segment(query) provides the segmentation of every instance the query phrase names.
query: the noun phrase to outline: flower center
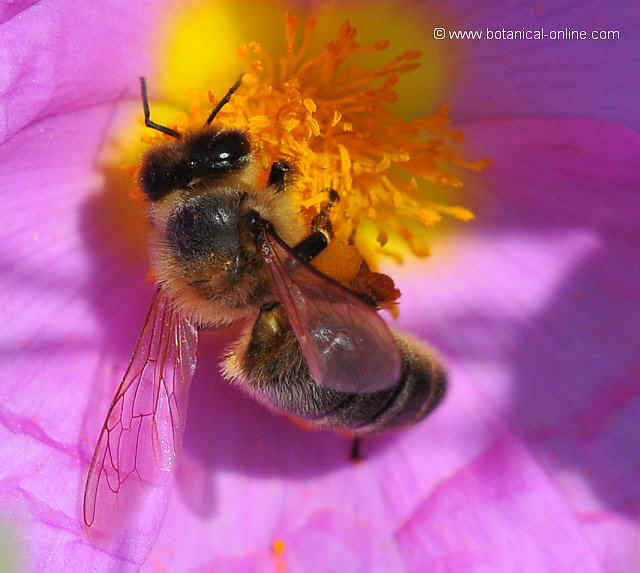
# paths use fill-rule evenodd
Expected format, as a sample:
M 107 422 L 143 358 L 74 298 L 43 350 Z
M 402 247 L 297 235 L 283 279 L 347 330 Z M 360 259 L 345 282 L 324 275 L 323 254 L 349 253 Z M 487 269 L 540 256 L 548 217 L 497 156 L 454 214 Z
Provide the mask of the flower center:
M 301 24 L 295 15 L 286 15 L 284 50 L 273 54 L 256 41 L 240 46 L 239 54 L 246 70 L 241 87 L 216 117 L 215 123 L 221 127 L 243 130 L 249 134 L 259 165 L 258 189 L 265 187 L 269 168 L 274 161 L 284 160 L 293 166 L 295 175 L 286 189 L 292 201 L 309 225 L 319 214 L 327 217 L 335 237 L 328 250 L 314 262 L 320 269 L 341 281 L 354 277 L 364 260 L 374 267 L 378 255 L 384 254 L 390 237 L 403 242 L 414 255 L 425 256 L 429 253 L 421 238 L 425 229 L 449 216 L 466 222 L 474 217 L 470 210 L 458 205 L 443 204 L 432 199 L 434 188 L 458 189 L 464 184 L 457 173 L 466 170 L 483 170 L 487 161 L 463 159 L 456 148 L 463 134 L 451 128 L 446 105 L 426 117 L 406 119 L 394 113 L 392 105 L 398 98 L 394 88 L 400 76 L 410 73 L 420 66 L 420 51 L 410 50 L 394 57 L 386 56 L 389 42 L 381 40 L 368 45 L 359 44 L 355 27 L 345 21 L 335 38 L 314 55 L 310 54 L 315 24 L 311 18 Z M 181 132 L 200 127 L 211 109 L 229 86 L 221 86 L 220 90 L 192 101 L 185 112 L 173 116 L 171 126 Z M 144 133 L 142 143 L 147 146 L 167 136 L 149 131 Z M 365 68 L 360 64 L 365 60 L 377 62 Z

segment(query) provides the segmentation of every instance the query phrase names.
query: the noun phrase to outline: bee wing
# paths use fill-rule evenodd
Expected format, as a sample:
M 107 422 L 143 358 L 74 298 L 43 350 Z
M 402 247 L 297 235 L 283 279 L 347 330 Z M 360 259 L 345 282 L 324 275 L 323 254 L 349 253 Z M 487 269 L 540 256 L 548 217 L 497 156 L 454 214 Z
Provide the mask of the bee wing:
M 125 506 L 125 512 L 164 482 L 168 483 L 168 471 L 172 470 L 179 452 L 186 419 L 189 386 L 195 370 L 198 331 L 190 321 L 174 308 L 170 300 L 158 290 L 155 295 L 129 365 L 113 399 L 99 436 L 85 485 L 83 513 L 85 525 L 92 527 L 98 513 L 101 528 Z
M 270 273 L 276 293 L 285 310 L 291 326 L 301 347 L 310 372 L 316 383 L 345 393 L 369 393 L 389 388 L 397 383 L 401 373 L 401 359 L 389 328 L 373 307 L 366 304 L 354 293 L 318 271 L 297 257 L 292 250 L 273 232 L 266 227 L 262 233 L 261 254 Z

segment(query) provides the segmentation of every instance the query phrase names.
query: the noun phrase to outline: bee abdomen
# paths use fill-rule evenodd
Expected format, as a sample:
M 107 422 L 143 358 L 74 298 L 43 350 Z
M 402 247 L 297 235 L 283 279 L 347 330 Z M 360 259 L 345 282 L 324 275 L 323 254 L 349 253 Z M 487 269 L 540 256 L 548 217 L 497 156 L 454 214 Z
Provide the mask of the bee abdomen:
M 380 432 L 395 427 L 412 424 L 423 418 L 443 400 L 446 388 L 446 376 L 440 362 L 430 350 L 420 342 L 401 334 L 393 333 L 402 361 L 401 375 L 396 385 L 386 390 L 368 394 L 351 394 L 339 392 L 315 383 L 309 372 L 299 346 L 290 328 L 277 328 L 272 321 L 279 314 L 277 309 L 271 312 L 263 312 L 249 332 L 237 342 L 225 364 L 226 375 L 244 382 L 243 386 L 260 401 L 280 412 L 307 420 L 315 425 L 361 435 Z
M 421 343 L 394 331 L 394 339 L 401 354 L 402 364 L 401 376 L 396 385 L 389 389 L 371 394 L 341 394 L 342 400 L 336 401 L 334 409 L 316 421 L 319 425 L 347 431 L 359 435 L 377 433 L 394 428 L 413 424 L 422 419 L 436 407 L 443 399 L 446 391 L 446 376 L 440 362 L 431 350 Z
M 402 370 L 401 377 L 396 386 L 387 392 L 387 398 L 383 406 L 376 412 L 374 416 L 356 429 L 358 434 L 374 433 L 394 427 L 408 425 L 415 423 L 427 416 L 433 409 L 439 405 L 445 396 L 447 383 L 446 375 L 440 361 L 428 347 L 418 341 L 401 334 L 394 332 L 394 339 L 400 352 L 402 360 Z M 355 395 L 356 402 L 367 399 L 368 395 Z

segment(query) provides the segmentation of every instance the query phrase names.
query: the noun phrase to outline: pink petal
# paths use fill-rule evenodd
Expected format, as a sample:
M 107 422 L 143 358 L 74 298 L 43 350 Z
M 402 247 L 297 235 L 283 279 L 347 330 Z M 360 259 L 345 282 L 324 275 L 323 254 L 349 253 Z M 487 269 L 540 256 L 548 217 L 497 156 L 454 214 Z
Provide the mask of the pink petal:
M 39 118 L 118 98 L 126 94 L 137 93 L 136 78 L 142 73 L 150 74 L 150 36 L 154 29 L 148 24 L 154 20 L 163 2 L 109 3 L 108 7 L 99 2 L 17 2 L 0 9 L 0 116 L 0 143 L 23 127 Z
M 0 408 L 2 459 L 1 497 L 3 510 L 23 522 L 32 542 L 26 551 L 36 570 L 52 559 L 54 566 L 72 558 L 93 559 L 107 567 L 114 560 L 91 549 L 79 521 L 79 503 L 88 461 L 106 407 L 129 356 L 153 286 L 144 282 L 142 266 L 114 247 L 114 229 L 107 228 L 96 194 L 101 185 L 92 164 L 112 109 L 103 107 L 56 117 L 23 130 L 1 149 L 0 176 L 12 193 L 6 195 L 2 230 L 0 298 L 3 308 L 2 358 L 3 399 Z M 142 541 L 127 553 L 129 559 L 141 559 L 149 550 Z M 70 570 L 66 564 L 56 570 Z
M 439 484 L 400 527 L 395 537 L 405 562 L 405 571 L 518 571 L 534 573 L 541 571 L 565 571 L 598 572 L 602 571 L 588 541 L 575 523 L 575 517 L 560 494 L 524 448 L 513 439 L 496 437 L 494 443 L 458 472 Z
M 356 467 L 346 462 L 347 442 L 329 434 L 304 432 L 268 412 L 220 380 L 215 373 L 219 341 L 209 335 L 194 386 L 183 463 L 165 524 L 144 569 L 194 570 L 216 560 L 267 567 L 284 558 L 292 570 L 320 570 L 327 554 L 357 570 L 384 570 L 450 562 L 449 550 L 416 554 L 414 536 L 449 529 L 492 540 L 483 558 L 472 545 L 460 561 L 499 564 L 510 557 L 501 541 L 508 523 L 520 523 L 518 535 L 532 537 L 532 563 L 564 568 L 571 561 L 593 570 L 594 559 L 611 572 L 629 559 L 635 529 L 623 517 L 634 514 L 637 500 L 634 433 L 621 431 L 633 421 L 635 387 L 631 359 L 635 338 L 623 334 L 637 309 L 633 286 L 638 284 L 629 244 L 632 229 L 625 215 L 636 207 L 635 174 L 630 160 L 638 146 L 635 134 L 605 124 L 532 122 L 469 126 L 469 140 L 485 149 L 493 149 L 494 166 L 486 175 L 491 191 L 477 207 L 482 223 L 456 238 L 449 253 L 426 262 L 418 291 L 410 274 L 405 281 L 404 327 L 427 336 L 444 351 L 453 375 L 449 400 L 432 418 L 406 433 L 366 442 L 367 462 Z M 91 549 L 80 526 L 79 501 L 89 453 L 119 372 L 123 370 L 152 291 L 135 262 L 121 252 L 90 193 L 100 187 L 89 166 L 110 110 L 99 108 L 31 126 L 3 148 L 0 177 L 21 183 L 9 203 L 2 233 L 2 297 L 6 314 L 2 432 L 2 512 L 20 519 L 32 542 L 26 546 L 31 561 L 43 571 L 52 551 L 54 563 L 66 564 L 80 553 L 102 571 L 115 561 Z M 459 483 L 473 516 L 461 526 L 438 492 Z M 493 513 L 486 508 L 499 475 L 510 492 Z M 616 190 L 617 211 L 600 208 L 601 195 L 588 192 L 596 186 Z M 143 536 L 126 549 L 131 559 L 140 563 L 154 539 Z M 546 530 L 550 514 L 569 542 L 558 552 Z M 591 284 L 590 257 L 608 264 L 597 285 Z M 528 351 L 531 339 L 542 345 L 548 367 Z M 54 133 L 69 146 L 52 147 L 41 133 Z M 274 539 L 284 539 L 283 557 L 268 551 Z M 600 154 L 600 141 L 608 141 L 609 157 Z M 534 372 L 542 367 L 543 391 Z M 542 516 L 534 500 L 546 500 Z M 36 168 L 27 161 L 34 156 L 42 157 Z M 604 331 L 587 336 L 594 323 Z M 548 303 L 559 308 L 545 318 Z
M 481 395 L 521 443 L 518 458 L 526 452 L 548 477 L 555 494 L 564 500 L 576 531 L 589 542 L 604 571 L 634 570 L 640 560 L 635 550 L 635 524 L 640 508 L 637 455 L 640 440 L 633 429 L 640 405 L 640 345 L 635 331 L 640 317 L 640 268 L 637 257 L 640 207 L 638 163 L 640 156 L 640 136 L 628 130 L 598 121 L 524 121 L 488 122 L 465 126 L 464 130 L 474 150 L 490 150 L 495 163 L 487 172 L 476 209 L 478 218 L 466 234 L 435 250 L 434 258 L 424 264 L 422 280 L 409 275 L 401 286 L 409 312 L 402 317 L 403 325 L 433 341 L 462 372 L 465 390 Z M 533 519 L 551 515 L 550 505 L 544 502 L 527 509 Z M 426 514 L 442 525 L 442 519 L 428 502 L 414 522 L 424 524 Z M 476 496 L 482 497 L 488 485 L 480 476 Z M 506 456 L 501 449 L 491 455 L 502 461 Z M 488 560 L 498 568 L 500 559 Z M 456 407 L 451 401 L 443 409 Z M 414 535 L 409 527 L 407 541 Z
M 144 280 L 144 264 L 127 251 L 116 222 L 106 218 L 93 161 L 113 109 L 106 105 L 64 115 L 54 114 L 117 97 L 124 88 L 133 91 L 142 62 L 131 38 L 144 39 L 145 6 L 107 14 L 78 6 L 66 10 L 43 3 L 5 14 L 0 66 L 9 72 L 0 85 L 1 136 L 12 140 L 0 148 L 0 180 L 6 190 L 0 228 L 0 303 L 3 309 L 0 411 L 0 518 L 17 523 L 27 563 L 38 571 L 135 571 L 150 551 L 142 571 L 268 570 L 313 571 L 496 570 L 523 565 L 522 570 L 636 571 L 639 560 L 635 543 L 640 491 L 637 485 L 638 325 L 638 134 L 606 123 L 528 121 L 480 124 L 466 128 L 471 143 L 495 161 L 476 209 L 479 223 L 466 227 L 419 269 L 411 267 L 403 282 L 403 325 L 440 347 L 451 370 L 452 386 L 447 403 L 428 420 L 403 434 L 365 441 L 366 462 L 355 466 L 346 461 L 347 441 L 329 434 L 305 432 L 267 412 L 216 375 L 221 334 L 208 335 L 193 389 L 184 458 L 158 542 L 154 545 L 158 515 L 141 515 L 152 521 L 113 556 L 91 547 L 80 524 L 80 500 L 88 459 L 107 406 L 138 334 L 153 287 Z M 102 75 L 104 53 L 114 54 L 119 66 Z M 508 96 L 494 111 L 517 110 L 514 97 Z M 276 538 L 285 542 L 282 556 L 269 549 Z M 489 96 L 478 87 L 480 104 Z M 549 106 L 555 115 L 567 108 Z M 102 27 L 90 24 L 99 14 Z
M 617 340 L 601 354 L 603 334 L 616 334 L 625 317 L 637 313 L 637 267 L 632 268 L 629 220 L 600 207 L 594 215 L 589 193 L 595 186 L 615 189 L 618 215 L 636 209 L 637 175 L 630 160 L 638 150 L 638 136 L 618 127 L 590 122 L 530 122 L 468 126 L 469 140 L 486 151 L 492 148 L 495 165 L 487 174 L 488 189 L 478 205 L 480 223 L 424 264 L 425 274 L 418 280 L 414 269 L 406 268 L 404 326 L 435 342 L 445 353 L 453 378 L 448 402 L 428 420 L 405 434 L 369 441 L 367 462 L 354 468 L 346 464 L 337 438 L 299 432 L 223 387 L 198 390 L 191 411 L 201 409 L 203 423 L 190 428 L 202 445 L 186 454 L 214 472 L 202 490 L 209 501 L 209 521 L 202 522 L 177 499 L 171 505 L 167 522 L 145 568 L 178 566 L 169 549 L 178 531 L 188 531 L 185 554 L 252 555 L 252 564 L 275 560 L 263 552 L 275 537 L 284 539 L 290 569 L 320 571 L 339 562 L 349 570 L 502 570 L 524 558 L 525 570 L 617 571 L 630 559 L 636 527 L 623 517 L 637 505 L 635 435 L 630 433 L 613 449 L 609 442 L 622 438 L 616 424 L 633 423 L 632 391 L 608 404 L 583 398 L 599 385 L 603 391 L 625 373 L 636 353 L 635 338 Z M 577 288 L 585 288 L 584 300 L 561 304 L 559 321 L 544 318 L 545 306 L 566 292 L 565 282 L 605 246 L 609 245 L 606 286 L 636 295 L 614 304 L 577 275 Z M 609 420 L 598 432 L 601 454 L 591 461 L 589 444 L 573 439 L 579 425 L 570 413 L 587 407 Z M 630 501 L 628 508 L 609 503 L 614 492 Z M 593 338 L 587 329 L 598 323 L 606 330 Z M 186 570 L 202 561 L 197 557 L 179 563 Z M 209 531 L 204 545 L 197 536 L 202 526 Z M 562 449 L 568 438 L 574 450 L 572 458 Z M 543 347 L 544 361 L 535 353 L 536 343 Z M 601 140 L 607 141 L 610 152 L 602 155 Z M 241 527 L 242 534 L 227 537 Z
M 605 3 L 599 2 L 523 2 L 519 3 L 469 0 L 456 0 L 445 5 L 449 17 L 443 21 L 434 21 L 433 26 L 443 26 L 452 31 L 482 31 L 483 40 L 444 39 L 433 42 L 446 42 L 456 72 L 453 76 L 452 97 L 449 101 L 454 117 L 466 121 L 486 118 L 521 117 L 568 118 L 578 117 L 613 120 L 638 129 L 640 125 L 637 96 L 640 80 L 638 74 L 629 73 L 637 68 L 637 55 L 640 51 L 640 39 L 636 31 L 640 23 L 640 9 L 632 2 Z M 562 32 L 566 29 L 570 31 L 610 31 L 619 33 L 618 39 L 600 40 L 557 39 L 531 40 L 486 40 L 487 30 L 500 31 L 544 30 L 547 34 Z M 430 26 L 426 33 L 432 36 L 433 30 Z

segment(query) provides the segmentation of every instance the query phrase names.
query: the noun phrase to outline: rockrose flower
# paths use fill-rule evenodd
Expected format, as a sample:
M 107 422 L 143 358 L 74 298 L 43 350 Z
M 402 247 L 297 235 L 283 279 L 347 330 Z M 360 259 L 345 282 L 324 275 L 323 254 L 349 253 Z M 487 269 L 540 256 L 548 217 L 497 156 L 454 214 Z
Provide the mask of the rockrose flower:
M 17 2 L 0 9 L 0 179 L 3 196 L 0 238 L 2 320 L 0 406 L 0 558 L 26 571 L 550 571 L 615 572 L 638 570 L 637 525 L 640 503 L 637 418 L 640 413 L 640 243 L 640 114 L 637 110 L 638 11 L 632 6 L 595 5 L 556 7 L 456 2 L 429 8 L 414 4 L 355 3 L 346 8 L 320 4 L 310 7 L 216 1 L 180 5 L 166 2 L 124 3 Z M 139 333 L 154 289 L 146 256 L 144 207 L 135 184 L 139 155 L 162 136 L 141 128 L 137 77 L 147 76 L 154 119 L 179 130 L 199 123 L 242 70 L 243 87 L 221 113 L 223 125 L 247 130 L 260 146 L 265 167 L 281 154 L 299 163 L 292 202 L 310 220 L 321 208 L 326 187 L 336 188 L 342 199 L 330 213 L 337 239 L 318 267 L 340 280 L 350 280 L 363 261 L 393 277 L 400 294 L 396 324 L 439 349 L 452 384 L 446 400 L 428 419 L 402 432 L 364 440 L 362 463 L 348 461 L 349 440 L 327 432 L 309 432 L 262 408 L 218 376 L 221 350 L 234 336 L 224 330 L 203 334 L 181 458 L 173 484 L 153 508 L 142 507 L 109 548 L 89 540 L 80 512 L 84 480 L 99 428 Z

